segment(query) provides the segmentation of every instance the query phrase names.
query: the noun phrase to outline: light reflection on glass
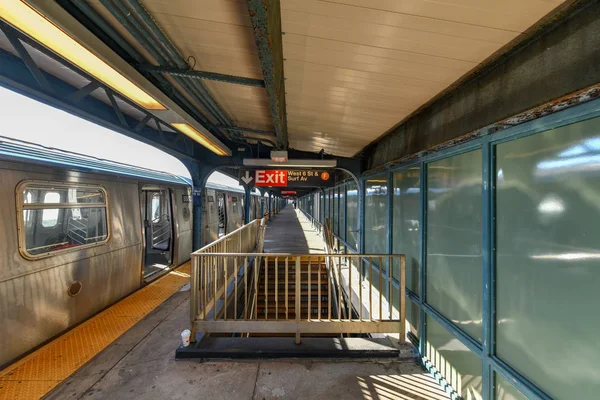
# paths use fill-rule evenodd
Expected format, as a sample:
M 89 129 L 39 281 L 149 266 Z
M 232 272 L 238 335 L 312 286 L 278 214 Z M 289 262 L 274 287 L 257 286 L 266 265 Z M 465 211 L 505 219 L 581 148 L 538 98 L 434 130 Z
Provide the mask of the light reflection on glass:
M 541 201 L 538 207 L 538 212 L 546 214 L 558 214 L 562 213 L 565 209 L 563 202 L 559 197 L 550 196 Z
M 544 254 L 530 256 L 532 259 L 549 260 L 560 260 L 564 261 L 581 260 L 600 259 L 600 253 L 571 252 L 571 253 Z

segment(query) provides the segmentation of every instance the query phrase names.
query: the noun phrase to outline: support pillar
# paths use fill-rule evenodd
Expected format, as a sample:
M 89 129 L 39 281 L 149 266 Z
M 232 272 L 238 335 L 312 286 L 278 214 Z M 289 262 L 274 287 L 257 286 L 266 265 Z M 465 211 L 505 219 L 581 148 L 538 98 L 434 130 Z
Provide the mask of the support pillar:
M 192 161 L 183 161 L 190 172 L 192 179 L 193 186 L 192 193 L 193 237 L 193 242 L 192 251 L 195 251 L 203 247 L 204 244 L 203 237 L 205 221 L 203 221 L 204 197 L 204 191 L 207 179 L 216 168 L 216 166 L 206 164 Z
M 269 190 L 268 197 L 268 207 L 269 219 L 272 215 L 272 194 Z
M 357 191 L 358 199 L 358 219 L 359 225 L 358 229 L 359 237 L 358 249 L 360 254 L 365 254 L 365 194 L 365 181 L 361 179 L 358 179 Z
M 244 213 L 244 223 L 247 224 L 250 222 L 250 212 L 251 194 L 251 190 L 249 187 L 245 187 L 245 192 Z

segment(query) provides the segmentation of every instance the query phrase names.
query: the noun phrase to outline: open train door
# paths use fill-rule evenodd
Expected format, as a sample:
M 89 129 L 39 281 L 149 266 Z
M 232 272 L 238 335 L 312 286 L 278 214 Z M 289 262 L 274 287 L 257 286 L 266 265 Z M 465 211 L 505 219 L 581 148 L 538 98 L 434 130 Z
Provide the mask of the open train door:
M 164 187 L 143 185 L 141 189 L 141 209 L 143 225 L 144 239 L 144 252 L 143 275 L 144 280 L 146 280 L 154 275 L 169 269 L 173 261 L 173 218 L 172 195 L 171 189 Z
M 218 201 L 217 198 L 217 194 L 215 190 L 207 189 L 204 191 L 203 212 L 204 230 L 203 241 L 203 245 L 206 245 L 218 239 L 219 235 L 220 218 Z

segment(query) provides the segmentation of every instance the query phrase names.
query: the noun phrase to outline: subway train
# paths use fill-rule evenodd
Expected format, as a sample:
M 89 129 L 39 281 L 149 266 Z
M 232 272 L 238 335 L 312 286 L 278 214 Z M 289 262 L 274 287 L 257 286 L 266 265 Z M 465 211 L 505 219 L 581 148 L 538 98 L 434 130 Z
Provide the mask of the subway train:
M 189 260 L 192 249 L 192 189 L 190 180 L 169 174 L 108 161 L 0 137 L 0 368 L 114 303 L 171 269 Z M 207 244 L 241 226 L 244 220 L 244 193 L 241 188 L 208 183 L 204 191 L 203 243 Z M 261 211 L 260 196 L 253 193 L 249 218 L 259 217 Z

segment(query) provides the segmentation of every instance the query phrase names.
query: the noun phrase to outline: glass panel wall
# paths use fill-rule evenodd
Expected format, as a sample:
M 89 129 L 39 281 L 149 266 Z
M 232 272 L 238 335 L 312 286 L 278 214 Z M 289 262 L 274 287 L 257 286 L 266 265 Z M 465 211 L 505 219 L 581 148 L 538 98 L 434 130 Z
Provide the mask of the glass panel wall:
M 406 266 L 405 273 L 406 287 L 416 294 L 419 294 L 420 257 L 420 237 L 421 233 L 420 224 L 420 166 L 393 173 L 393 237 L 392 252 L 396 254 L 406 254 Z M 393 268 L 392 275 L 396 280 L 399 280 L 399 265 L 396 263 Z
M 495 374 L 495 400 L 528 400 L 528 398 L 518 390 L 509 382 L 502 376 L 498 374 Z
M 357 184 L 352 181 L 346 185 L 346 197 L 347 227 L 347 232 L 346 241 L 356 249 L 358 248 L 359 239 L 358 224 L 358 197 Z
M 365 252 L 371 254 L 384 254 L 388 252 L 387 245 L 387 222 L 388 212 L 387 207 L 388 203 L 387 196 L 388 191 L 386 175 L 381 175 L 375 177 L 369 178 L 365 183 L 366 196 L 365 201 Z
M 443 315 L 478 341 L 482 339 L 482 154 L 480 149 L 431 163 L 427 167 L 428 200 L 427 229 L 427 301 Z
M 600 117 L 498 145 L 496 149 L 497 158 L 496 179 L 497 254 L 496 259 L 497 355 L 555 399 L 587 399 L 598 398 L 600 383 L 600 348 L 598 344 L 600 292 L 598 288 L 600 275 Z
M 431 316 L 427 315 L 427 333 L 426 354 L 428 358 L 463 399 L 470 399 L 474 400 L 482 398 L 482 361 L 476 354 L 472 352 L 439 324 Z

